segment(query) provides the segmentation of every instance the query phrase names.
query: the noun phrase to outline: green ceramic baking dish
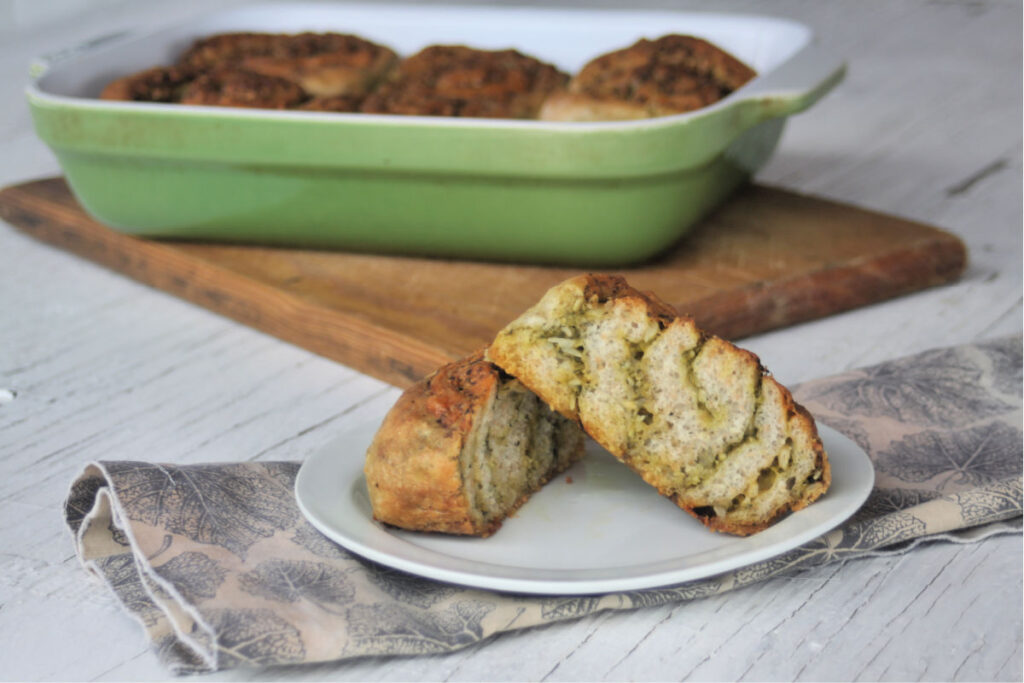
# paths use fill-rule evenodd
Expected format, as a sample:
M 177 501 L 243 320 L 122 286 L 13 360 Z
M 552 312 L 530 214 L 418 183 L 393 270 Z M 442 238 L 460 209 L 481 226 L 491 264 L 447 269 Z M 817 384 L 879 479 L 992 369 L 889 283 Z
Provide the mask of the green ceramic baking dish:
M 766 161 L 778 142 L 786 117 L 811 105 L 842 78 L 843 64 L 814 44 L 810 30 L 792 21 L 756 16 L 693 13 L 582 11 L 421 6 L 287 5 L 230 10 L 151 36 L 122 36 L 93 42 L 38 61 L 27 94 L 37 133 L 54 151 L 77 198 L 94 217 L 121 231 L 141 236 L 588 266 L 619 266 L 646 260 L 668 247 Z M 636 122 L 573 123 L 271 111 L 103 101 L 96 94 L 108 80 L 155 64 L 168 63 L 196 37 L 229 30 L 354 32 L 408 54 L 431 43 L 462 43 L 488 49 L 512 46 L 573 72 L 596 54 L 667 33 L 686 33 L 710 39 L 754 67 L 760 76 L 722 101 L 697 112 Z

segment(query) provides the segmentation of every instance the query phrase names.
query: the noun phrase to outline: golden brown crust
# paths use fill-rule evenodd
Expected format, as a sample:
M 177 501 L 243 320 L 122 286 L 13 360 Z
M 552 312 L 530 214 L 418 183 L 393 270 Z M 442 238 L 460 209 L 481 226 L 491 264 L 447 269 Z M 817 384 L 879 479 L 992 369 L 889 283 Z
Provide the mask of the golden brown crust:
M 621 276 L 601 274 L 588 274 L 581 279 L 584 283 L 583 294 L 586 300 L 598 304 L 602 304 L 613 299 L 624 300 L 633 299 L 635 305 L 640 307 L 647 316 L 656 321 L 662 330 L 679 316 L 673 307 L 663 301 L 653 292 L 643 292 L 634 288 Z
M 689 111 L 714 102 L 749 80 L 755 73 L 736 59 L 706 41 L 688 36 L 668 35 L 654 41 L 646 40 L 592 60 L 571 80 L 555 67 L 513 50 L 484 51 L 458 45 L 433 45 L 400 62 L 394 50 L 350 34 L 324 33 L 281 34 L 238 32 L 213 35 L 193 42 L 174 66 L 153 68 L 110 82 L 100 96 L 105 99 L 259 107 L 413 115 L 591 121 L 635 119 Z M 279 85 L 237 75 L 241 71 L 289 81 L 301 88 L 304 95 L 297 99 Z
M 301 86 L 308 94 L 318 97 L 328 97 L 340 95 L 363 96 L 375 85 L 398 60 L 396 53 L 385 47 L 350 34 L 324 33 L 305 33 L 285 37 L 277 43 L 271 54 L 247 56 L 239 61 L 242 67 L 263 74 L 288 79 Z
M 501 523 L 485 525 L 475 520 L 464 492 L 459 457 L 473 424 L 497 389 L 500 372 L 492 365 L 480 360 L 480 353 L 468 358 L 445 366 L 404 392 L 386 417 L 367 453 L 364 471 L 375 519 L 400 527 L 428 531 L 485 536 L 493 532 Z
M 367 113 L 437 116 L 451 116 L 501 118 L 534 118 L 543 98 L 567 81 L 568 77 L 553 66 L 513 50 L 485 51 L 462 46 L 434 45 L 404 60 L 384 84 L 368 97 L 361 109 Z
M 196 75 L 190 69 L 173 67 L 156 67 L 114 80 L 105 86 L 100 95 L 101 99 L 128 101 L 161 102 L 178 102 L 185 86 Z
M 553 66 L 514 50 L 480 50 L 458 45 L 433 45 L 402 61 L 393 50 L 354 35 L 335 33 L 281 34 L 240 32 L 219 34 L 196 40 L 180 57 L 175 66 L 153 68 L 109 83 L 101 96 L 106 99 L 179 103 L 182 91 L 188 90 L 188 103 L 411 115 L 590 121 L 635 119 L 678 113 L 706 106 L 733 91 L 755 75 L 751 69 L 704 39 L 671 34 L 653 41 L 644 39 L 629 47 L 593 59 L 572 79 Z M 301 88 L 304 95 L 296 101 L 268 83 L 242 85 L 242 77 L 232 76 L 231 94 L 217 94 L 226 87 L 209 84 L 213 74 L 236 74 L 239 70 L 289 81 Z
M 462 360 L 446 365 L 405 392 L 386 417 L 367 453 L 364 470 L 375 520 L 410 530 L 488 536 L 546 482 L 584 456 L 584 436 L 578 426 L 554 415 L 519 383 L 482 358 L 482 351 Z
M 273 34 L 259 33 L 225 33 L 197 40 L 180 58 L 174 66 L 153 68 L 110 82 L 100 96 L 109 99 L 282 109 L 289 108 L 323 111 L 357 111 L 363 97 L 398 60 L 393 50 L 352 35 L 332 33 Z
M 566 90 L 553 94 L 544 105 L 539 118 L 547 120 L 582 121 L 625 120 L 682 113 L 704 107 L 717 101 L 737 89 L 756 75 L 754 71 L 731 55 L 705 40 L 691 36 L 667 35 L 653 41 L 644 39 L 627 48 L 602 55 L 589 62 L 570 82 Z
M 282 34 L 256 33 L 250 32 L 234 32 L 213 35 L 196 40 L 178 59 L 177 66 L 199 71 L 207 70 L 212 68 L 236 65 L 241 60 L 248 57 L 266 56 L 273 54 L 288 36 Z
M 295 107 L 306 99 L 306 95 L 299 86 L 288 80 L 236 68 L 227 67 L 203 73 L 184 87 L 181 94 L 180 103 L 191 105 L 224 106 L 254 108 L 283 109 Z

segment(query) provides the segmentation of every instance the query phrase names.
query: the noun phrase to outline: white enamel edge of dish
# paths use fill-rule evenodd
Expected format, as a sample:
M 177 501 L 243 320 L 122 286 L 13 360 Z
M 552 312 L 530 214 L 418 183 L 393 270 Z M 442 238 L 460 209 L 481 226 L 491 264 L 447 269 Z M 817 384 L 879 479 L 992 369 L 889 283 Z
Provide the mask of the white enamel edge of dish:
M 554 10 L 538 8 L 488 8 L 429 6 L 347 5 L 337 6 L 333 13 L 321 7 L 300 4 L 288 9 L 323 10 L 330 16 L 395 16 L 394 12 L 420 13 L 437 19 L 467 15 L 478 21 L 482 17 L 517 19 L 549 15 L 553 19 L 571 17 L 607 22 L 624 17 L 640 17 L 646 20 L 665 22 L 669 31 L 673 23 L 693 16 L 705 21 L 771 23 L 801 35 L 797 50 L 785 60 L 729 96 L 697 111 L 637 121 L 593 122 L 557 122 L 343 113 L 263 110 L 205 106 L 182 107 L 174 104 L 121 102 L 54 94 L 41 89 L 40 82 L 51 69 L 98 51 L 112 49 L 145 36 L 121 32 L 98 37 L 54 53 L 37 57 L 30 67 L 30 80 L 25 93 L 34 102 L 97 110 L 131 110 L 205 116 L 334 122 L 362 125 L 378 124 L 500 128 L 529 128 L 543 130 L 633 129 L 674 125 L 750 101 L 776 100 L 783 106 L 767 115 L 788 115 L 809 106 L 838 82 L 846 70 L 841 60 L 813 42 L 810 30 L 802 24 L 786 19 L 753 15 L 644 11 L 626 12 L 610 10 Z M 204 18 L 226 20 L 245 13 L 273 11 L 276 6 L 270 5 L 211 14 Z M 179 26 L 197 24 L 205 19 L 201 18 Z
M 543 551 L 551 525 L 524 519 L 536 500 L 559 482 L 551 482 L 490 538 L 482 539 L 403 531 L 373 521 L 362 473 L 364 454 L 378 425 L 372 423 L 350 433 L 313 455 L 300 467 L 295 487 L 299 508 L 309 522 L 328 537 L 358 555 L 387 566 L 431 579 L 478 588 L 533 594 L 588 594 L 658 587 L 704 578 L 769 559 L 821 536 L 843 522 L 861 507 L 874 485 L 874 469 L 868 457 L 856 443 L 829 427 L 818 425 L 831 464 L 833 481 L 830 490 L 817 502 L 757 534 L 744 538 L 712 533 L 641 482 L 645 497 L 637 507 L 650 511 L 652 505 L 672 506 L 669 514 L 658 509 L 657 515 L 678 514 L 679 539 L 691 539 L 700 549 L 658 561 L 633 563 L 616 552 L 616 558 L 597 568 L 553 568 L 541 566 L 518 566 L 507 561 L 511 549 L 502 538 L 522 541 L 524 531 Z M 623 486 L 631 486 L 640 479 L 622 467 Z M 574 495 L 586 480 L 563 488 L 557 495 Z M 644 525 L 643 511 L 637 519 L 617 522 Z M 617 539 L 606 539 L 598 542 L 614 545 Z

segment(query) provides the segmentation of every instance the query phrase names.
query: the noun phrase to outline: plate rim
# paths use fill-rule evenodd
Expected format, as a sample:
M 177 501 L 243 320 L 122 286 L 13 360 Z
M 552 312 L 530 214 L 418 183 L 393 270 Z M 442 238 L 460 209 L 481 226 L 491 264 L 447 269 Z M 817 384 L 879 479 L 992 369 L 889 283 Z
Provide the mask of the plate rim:
M 732 549 L 759 536 L 731 537 L 737 543 L 662 561 L 593 570 L 565 569 L 541 570 L 463 558 L 413 544 L 399 537 L 386 526 L 363 515 L 356 525 L 370 525 L 389 540 L 384 543 L 414 548 L 412 558 L 368 545 L 319 514 L 315 502 L 307 498 L 309 483 L 327 463 L 349 475 L 338 488 L 339 500 L 362 481 L 363 454 L 350 453 L 346 463 L 336 464 L 338 442 L 347 441 L 347 448 L 365 450 L 380 421 L 373 421 L 357 426 L 322 447 L 302 463 L 296 477 L 294 491 L 300 512 L 309 523 L 331 540 L 356 555 L 374 562 L 424 578 L 470 588 L 535 595 L 575 595 L 602 594 L 671 586 L 743 568 L 773 558 L 830 532 L 847 520 L 863 505 L 873 488 L 875 477 L 874 467 L 867 453 L 853 440 L 827 425 L 819 424 L 818 429 L 833 470 L 850 470 L 855 476 L 845 483 L 840 507 L 829 516 L 783 537 L 744 551 Z M 790 515 L 763 533 L 780 528 L 794 518 L 802 520 L 815 511 L 815 504 Z M 722 555 L 704 562 L 691 563 L 702 555 Z M 628 575 L 607 576 L 612 571 L 630 571 Z M 834 478 L 829 492 L 836 491 Z M 401 533 L 416 533 L 403 530 L 394 530 Z

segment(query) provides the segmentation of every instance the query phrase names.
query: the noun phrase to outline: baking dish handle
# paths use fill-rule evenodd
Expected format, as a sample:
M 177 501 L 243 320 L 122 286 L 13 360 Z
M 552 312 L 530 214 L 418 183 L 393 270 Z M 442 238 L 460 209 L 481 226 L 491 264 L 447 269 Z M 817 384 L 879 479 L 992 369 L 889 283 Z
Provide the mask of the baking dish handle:
M 753 112 L 757 121 L 793 114 L 808 108 L 841 81 L 845 74 L 846 67 L 843 61 L 819 45 L 813 43 L 806 46 L 779 67 L 753 82 L 738 93 L 743 95 L 740 101 L 745 105 L 756 104 Z
M 79 57 L 107 44 L 118 40 L 130 34 L 130 31 L 116 31 L 96 37 L 66 48 L 35 57 L 29 65 L 29 75 L 34 80 L 40 79 L 53 67 L 68 60 Z

